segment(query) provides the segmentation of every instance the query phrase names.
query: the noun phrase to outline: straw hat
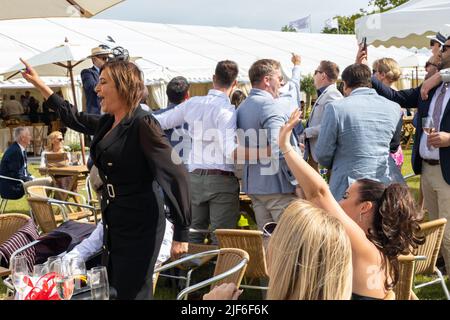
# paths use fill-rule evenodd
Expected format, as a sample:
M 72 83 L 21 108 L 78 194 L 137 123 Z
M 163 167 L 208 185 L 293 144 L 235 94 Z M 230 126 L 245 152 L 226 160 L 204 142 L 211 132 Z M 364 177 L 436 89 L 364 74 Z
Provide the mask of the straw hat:
M 112 52 L 108 49 L 103 48 L 99 47 L 94 47 L 96 48 L 92 48 L 90 57 L 98 56 L 103 55 L 107 55 L 108 57 L 111 53 Z

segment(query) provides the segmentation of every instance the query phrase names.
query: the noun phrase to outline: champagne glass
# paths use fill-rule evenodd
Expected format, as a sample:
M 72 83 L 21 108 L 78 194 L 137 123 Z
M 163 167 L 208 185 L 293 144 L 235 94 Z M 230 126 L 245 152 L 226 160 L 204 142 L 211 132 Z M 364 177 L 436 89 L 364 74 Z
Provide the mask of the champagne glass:
M 56 277 L 55 275 L 56 290 L 61 300 L 70 300 L 73 294 L 75 285 L 74 284 L 74 280 L 71 267 L 70 266 L 70 261 L 66 260 L 61 260 L 55 262 L 55 267 Z
M 87 275 L 86 268 L 84 260 L 80 257 L 76 256 L 71 258 L 68 261 L 71 273 L 74 279 L 75 283 L 75 290 L 78 290 L 83 288 L 87 286 Z
M 21 300 L 23 299 L 23 293 L 27 285 L 24 279 L 28 274 L 28 270 L 27 261 L 25 256 L 17 255 L 11 261 L 11 276 L 13 284 L 15 288 L 18 293 L 18 299 Z
M 88 280 L 91 290 L 91 296 L 92 300 L 109 300 L 109 287 L 107 271 L 106 267 L 95 267 L 88 271 Z
M 422 125 L 423 131 L 427 136 L 430 134 L 434 132 L 435 130 L 434 122 L 432 117 L 428 116 L 424 118 L 422 118 Z M 434 147 L 428 144 L 428 142 L 427 142 L 427 146 L 429 150 L 433 150 L 434 148 Z M 427 141 L 428 141 L 428 137 L 427 137 Z
M 429 116 L 426 117 L 422 119 L 422 124 L 423 130 L 426 135 L 428 135 L 436 130 L 434 125 L 433 118 Z

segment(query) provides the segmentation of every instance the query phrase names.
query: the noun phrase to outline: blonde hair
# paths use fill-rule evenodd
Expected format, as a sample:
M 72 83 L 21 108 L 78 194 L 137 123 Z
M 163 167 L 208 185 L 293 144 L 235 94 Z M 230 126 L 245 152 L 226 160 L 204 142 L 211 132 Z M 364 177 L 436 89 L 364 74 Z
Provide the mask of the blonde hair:
M 380 73 L 384 73 L 388 81 L 392 83 L 398 81 L 402 73 L 399 65 L 394 59 L 390 58 L 382 58 L 375 61 L 374 61 L 373 65 L 373 69 L 378 72 Z
M 47 137 L 47 144 L 45 148 L 45 150 L 49 152 L 53 152 L 53 142 L 58 136 L 62 136 L 62 133 L 59 131 L 52 131 Z M 61 147 L 57 152 L 64 152 L 64 149 L 62 144 Z
M 352 288 L 352 261 L 350 241 L 340 221 L 322 210 L 303 200 L 299 200 L 292 203 L 284 212 L 269 242 L 268 255 L 269 289 L 267 293 L 267 299 L 274 300 L 341 300 L 350 299 Z
M 114 60 L 104 64 L 101 71 L 106 71 L 112 79 L 119 94 L 125 101 L 128 109 L 128 115 L 132 114 L 134 110 L 138 107 L 144 94 L 144 84 L 142 72 L 134 63 L 126 61 Z

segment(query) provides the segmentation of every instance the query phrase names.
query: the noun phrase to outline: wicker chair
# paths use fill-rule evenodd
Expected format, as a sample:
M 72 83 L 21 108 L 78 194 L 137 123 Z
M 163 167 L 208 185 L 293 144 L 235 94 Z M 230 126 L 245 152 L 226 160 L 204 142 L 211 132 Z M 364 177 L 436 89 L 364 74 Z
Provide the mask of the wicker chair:
M 43 233 L 47 233 L 51 231 L 64 221 L 86 219 L 94 216 L 95 223 L 97 223 L 96 208 L 87 204 L 86 198 L 80 194 L 57 188 L 45 186 L 30 186 L 28 189 L 29 196 L 27 199 L 36 222 L 41 229 Z M 70 195 L 75 198 L 78 202 L 70 202 L 53 199 L 48 195 L 52 192 L 65 193 Z M 55 208 L 55 206 L 59 208 L 59 213 Z
M 249 258 L 248 253 L 243 250 L 234 248 L 223 248 L 214 250 L 206 251 L 191 255 L 182 258 L 155 269 L 153 273 L 159 273 L 179 265 L 191 261 L 209 256 L 217 256 L 217 259 L 213 277 L 200 282 L 184 289 L 177 295 L 177 300 L 186 299 L 188 294 L 205 287 L 210 286 L 211 290 L 215 285 L 219 285 L 223 283 L 234 283 L 239 287 L 245 272 Z
M 0 215 L 0 245 L 2 244 L 12 236 L 16 232 L 29 221 L 30 217 L 26 215 L 17 213 L 12 213 L 10 214 L 4 214 Z M 6 276 L 10 274 L 10 270 L 2 267 L 0 267 L 0 277 Z
M 399 279 L 395 287 L 394 286 L 394 291 L 396 296 L 396 300 L 417 300 L 417 296 L 415 294 L 412 290 L 414 280 L 415 268 L 416 261 L 423 260 L 427 258 L 423 256 L 415 256 L 411 254 L 409 255 L 401 255 L 398 257 L 399 265 Z
M 436 267 L 436 263 L 441 245 L 445 228 L 447 221 L 445 218 L 441 218 L 420 224 L 420 229 L 421 233 L 426 239 L 425 243 L 417 248 L 414 253 L 416 255 L 425 256 L 426 260 L 417 262 L 415 274 L 418 275 L 429 275 L 436 274 L 437 278 L 429 282 L 423 283 L 415 286 L 415 288 L 419 288 L 439 282 L 440 282 L 447 299 L 450 300 L 450 295 L 443 276 L 439 269 Z
M 245 276 L 250 279 L 269 279 L 267 268 L 263 235 L 262 231 L 254 230 L 223 229 L 216 229 L 215 234 L 218 240 L 220 248 L 238 248 L 247 251 L 250 257 Z M 267 290 L 268 286 L 258 286 L 243 284 L 240 286 L 243 288 Z

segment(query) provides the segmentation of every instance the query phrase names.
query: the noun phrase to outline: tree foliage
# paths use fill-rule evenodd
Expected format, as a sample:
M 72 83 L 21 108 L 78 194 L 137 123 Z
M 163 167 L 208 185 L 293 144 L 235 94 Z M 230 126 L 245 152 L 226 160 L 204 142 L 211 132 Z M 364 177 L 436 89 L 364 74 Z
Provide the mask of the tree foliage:
M 410 0 L 370 0 L 368 5 L 376 8 L 375 10 L 369 11 L 365 9 L 359 9 L 359 12 L 348 16 L 336 16 L 333 18 L 337 18 L 339 23 L 339 30 L 335 28 L 331 29 L 327 27 L 323 27 L 322 33 L 335 34 L 339 33 L 342 34 L 355 34 L 355 20 L 365 15 L 376 13 L 384 12 L 403 4 Z
M 295 28 L 291 26 L 286 25 L 282 27 L 281 30 L 283 32 L 297 32 Z

